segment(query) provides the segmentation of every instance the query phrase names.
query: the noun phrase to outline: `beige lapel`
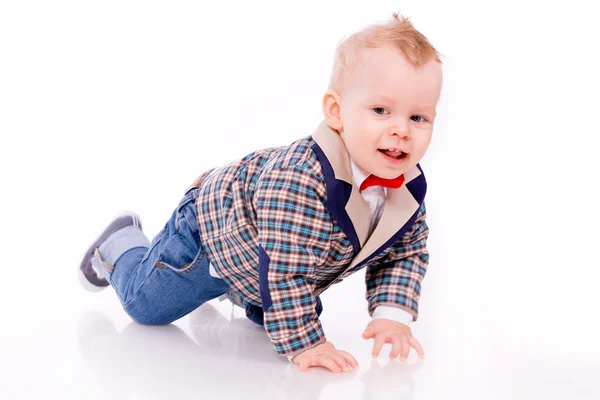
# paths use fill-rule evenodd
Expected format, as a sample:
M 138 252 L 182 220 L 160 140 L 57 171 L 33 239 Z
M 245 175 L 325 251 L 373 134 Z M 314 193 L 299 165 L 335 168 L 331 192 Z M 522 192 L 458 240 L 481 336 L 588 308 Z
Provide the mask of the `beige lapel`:
M 345 208 L 358 236 L 361 249 L 352 261 L 348 268 L 350 269 L 369 256 L 399 231 L 402 227 L 418 209 L 419 205 L 405 185 L 422 174 L 416 166 L 405 174 L 405 182 L 399 189 L 387 189 L 387 197 L 381 219 L 372 234 L 367 240 L 368 231 L 370 220 L 370 208 L 354 184 L 349 155 L 344 143 L 337 132 L 330 128 L 326 122 L 322 122 L 312 136 L 324 152 L 334 171 L 336 179 L 343 180 L 353 186 L 350 198 Z
M 349 155 L 343 141 L 335 130 L 331 129 L 327 123 L 323 121 L 312 136 L 315 141 L 321 148 L 332 166 L 336 179 L 344 181 L 352 185 L 352 191 L 348 202 L 345 207 L 345 209 L 353 225 L 358 237 L 361 248 L 365 243 L 367 237 L 370 220 L 370 207 L 354 185 Z
M 348 268 L 352 268 L 373 253 L 399 231 L 414 214 L 420 206 L 408 189 L 406 183 L 410 182 L 421 174 L 420 170 L 416 167 L 405 173 L 405 182 L 400 188 L 387 190 L 387 196 L 382 216 L 373 232 L 365 244 L 354 258 Z

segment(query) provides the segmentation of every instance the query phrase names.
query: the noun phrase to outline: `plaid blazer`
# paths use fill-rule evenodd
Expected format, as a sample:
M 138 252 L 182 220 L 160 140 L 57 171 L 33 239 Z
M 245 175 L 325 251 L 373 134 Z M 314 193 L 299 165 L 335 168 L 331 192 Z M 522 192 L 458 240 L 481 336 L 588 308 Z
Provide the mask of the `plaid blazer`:
M 288 145 L 254 151 L 238 161 L 204 172 L 192 186 L 199 188 L 196 206 L 202 248 L 217 272 L 243 300 L 262 309 L 264 314 L 264 326 L 278 354 L 292 356 L 327 340 L 315 310 L 317 296 L 331 285 L 340 281 L 362 268 L 366 268 L 366 296 L 370 316 L 378 305 L 394 306 L 409 312 L 417 319 L 421 283 L 428 265 L 426 212 L 424 202 L 427 182 L 419 165 L 405 173 L 405 182 L 399 189 L 388 189 L 382 217 L 371 236 L 367 238 L 370 219 L 370 207 L 353 184 L 349 153 L 337 133 L 323 121 L 315 132 Z

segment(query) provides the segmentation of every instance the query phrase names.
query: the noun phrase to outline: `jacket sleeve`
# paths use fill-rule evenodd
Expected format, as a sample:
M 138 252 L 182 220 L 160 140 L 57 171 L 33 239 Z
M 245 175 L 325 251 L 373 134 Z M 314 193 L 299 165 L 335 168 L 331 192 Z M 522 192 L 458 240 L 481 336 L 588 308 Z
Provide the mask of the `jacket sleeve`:
M 373 317 L 373 312 L 377 306 L 393 306 L 409 312 L 416 322 L 418 315 L 418 304 L 421 288 L 421 283 L 427 270 L 429 259 L 429 254 L 426 247 L 426 242 L 429 232 L 426 222 L 426 210 L 424 202 L 417 212 L 417 216 L 411 227 L 403 236 L 378 263 L 368 266 L 365 275 L 367 289 L 366 294 L 369 313 Z
M 312 296 L 315 286 L 315 267 L 323 263 L 327 257 L 332 227 L 330 216 L 325 206 L 325 187 L 322 181 L 309 171 L 297 166 L 292 166 L 270 171 L 259 178 L 254 196 L 254 206 L 256 211 L 259 249 L 259 285 L 264 317 L 264 324 L 266 331 L 278 354 L 289 356 L 302 352 L 326 341 L 324 333 L 316 312 L 316 299 Z

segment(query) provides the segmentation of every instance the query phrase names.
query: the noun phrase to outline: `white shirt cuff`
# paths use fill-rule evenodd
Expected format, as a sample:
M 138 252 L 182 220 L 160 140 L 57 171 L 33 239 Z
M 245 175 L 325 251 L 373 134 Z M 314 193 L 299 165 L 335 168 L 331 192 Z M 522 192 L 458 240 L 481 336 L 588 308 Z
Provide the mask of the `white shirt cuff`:
M 402 309 L 396 307 L 388 306 L 377 306 L 374 311 L 372 315 L 372 319 L 387 319 L 395 321 L 403 324 L 409 326 L 413 320 L 413 316 L 408 312 Z
M 292 361 L 293 356 L 288 356 L 290 355 L 286 356 L 288 358 L 289 362 L 293 362 Z

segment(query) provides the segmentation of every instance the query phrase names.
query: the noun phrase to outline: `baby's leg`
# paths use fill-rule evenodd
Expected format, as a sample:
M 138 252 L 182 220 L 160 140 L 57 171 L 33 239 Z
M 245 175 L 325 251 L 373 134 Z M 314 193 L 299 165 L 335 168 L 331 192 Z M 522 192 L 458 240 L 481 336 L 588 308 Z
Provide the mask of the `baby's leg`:
M 168 324 L 184 316 L 202 304 L 227 292 L 230 287 L 222 280 L 211 276 L 209 272 L 209 262 L 201 247 L 196 216 L 195 201 L 197 197 L 197 189 L 191 189 L 186 194 L 163 229 L 147 247 L 139 246 L 143 241 L 141 229 L 130 228 L 115 233 L 98 248 L 95 264 L 103 267 L 107 279 L 115 290 L 126 312 L 138 323 L 152 325 Z

